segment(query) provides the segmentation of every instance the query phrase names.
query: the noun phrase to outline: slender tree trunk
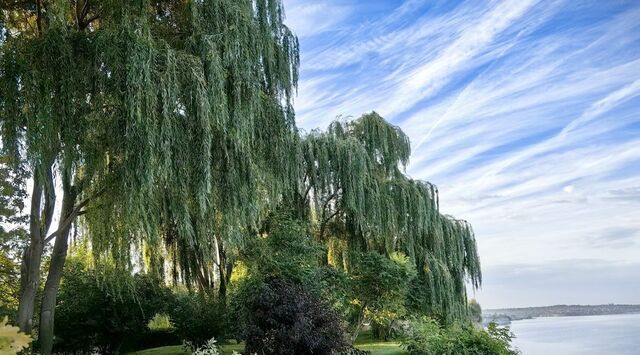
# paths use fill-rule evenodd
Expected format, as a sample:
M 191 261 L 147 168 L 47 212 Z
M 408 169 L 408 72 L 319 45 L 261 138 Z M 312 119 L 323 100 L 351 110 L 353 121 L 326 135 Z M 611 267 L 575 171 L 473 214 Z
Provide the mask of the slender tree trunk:
M 364 321 L 364 311 L 367 305 L 363 305 L 360 310 L 358 317 L 357 323 L 353 333 L 351 337 L 351 343 L 353 344 L 356 340 L 362 327 L 362 325 Z
M 387 341 L 391 338 L 393 327 L 396 321 L 394 320 L 389 323 L 388 327 L 386 327 L 386 331 L 385 333 L 384 340 Z
M 30 239 L 29 244 L 24 251 L 21 263 L 21 271 L 18 314 L 17 319 L 18 326 L 23 333 L 30 334 L 33 326 L 33 318 L 35 307 L 35 299 L 39 288 L 40 280 L 40 271 L 42 258 L 44 247 L 44 238 L 51 223 L 55 204 L 55 197 L 53 183 L 53 178 L 49 167 L 45 181 L 36 175 L 34 179 L 31 199 L 30 218 Z M 44 212 L 42 209 L 42 203 L 43 191 L 45 195 L 45 201 Z
M 68 237 L 72 223 L 63 226 L 64 222 L 73 212 L 76 200 L 76 194 L 73 187 L 66 181 L 63 185 L 64 193 L 62 203 L 62 207 L 60 215 L 60 224 L 61 232 L 56 236 L 48 274 L 44 289 L 40 315 L 39 338 L 41 355 L 50 355 L 52 351 L 54 336 L 54 320 L 57 295 L 67 254 L 68 246 Z
M 21 284 L 19 298 L 19 305 L 17 318 L 18 326 L 23 333 L 30 334 L 33 326 L 33 317 L 35 306 L 35 299 L 39 285 L 39 277 L 43 247 L 42 241 L 38 240 L 32 240 L 30 245 L 24 251 L 21 269 Z
M 33 316 L 35 304 L 35 299 L 39 284 L 41 260 L 43 252 L 44 244 L 40 231 L 40 225 L 39 221 L 40 215 L 40 202 L 42 195 L 42 187 L 34 180 L 34 186 L 32 191 L 30 225 L 30 241 L 23 254 L 21 269 L 19 304 L 17 319 L 18 326 L 23 333 L 30 334 L 32 329 Z
M 230 281 L 234 266 L 233 262 L 228 259 L 230 258 L 227 258 L 226 271 L 226 276 L 225 281 L 226 279 L 228 283 Z
M 219 278 L 219 287 L 218 291 L 220 299 L 224 299 L 226 297 L 227 289 L 226 265 L 227 261 L 226 258 L 226 254 L 224 250 L 224 246 L 221 239 L 219 235 L 215 235 L 215 246 L 217 253 L 217 258 Z
M 226 304 L 226 297 L 229 285 L 229 283 L 233 269 L 233 264 L 229 260 L 224 250 L 222 253 L 220 266 L 218 268 L 218 276 L 219 280 L 218 289 L 218 298 L 223 301 L 223 304 Z

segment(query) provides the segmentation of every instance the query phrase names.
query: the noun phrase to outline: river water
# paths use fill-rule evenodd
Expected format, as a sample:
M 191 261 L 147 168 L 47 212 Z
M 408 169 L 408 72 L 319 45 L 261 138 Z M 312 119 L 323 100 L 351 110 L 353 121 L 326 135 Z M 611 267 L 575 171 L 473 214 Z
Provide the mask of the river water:
M 640 354 L 640 314 L 625 314 L 623 315 L 585 316 L 575 317 L 544 317 L 526 320 L 515 321 L 511 323 L 511 330 L 517 336 L 512 343 L 525 355 L 567 355 L 578 354 L 582 355 L 623 354 Z

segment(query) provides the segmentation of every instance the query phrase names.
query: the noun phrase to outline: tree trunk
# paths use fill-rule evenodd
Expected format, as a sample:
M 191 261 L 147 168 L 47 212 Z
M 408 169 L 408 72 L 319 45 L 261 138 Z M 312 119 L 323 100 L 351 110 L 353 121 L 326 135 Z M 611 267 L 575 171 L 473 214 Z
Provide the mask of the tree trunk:
M 225 280 L 228 282 L 226 283 L 230 282 L 232 273 L 234 268 L 234 263 L 228 258 L 227 257 L 226 272 L 226 276 Z
M 371 324 L 371 333 L 373 338 L 376 339 L 383 339 L 384 336 L 383 335 L 384 332 L 383 327 L 382 325 L 376 322 L 372 321 Z
M 384 336 L 384 340 L 387 341 L 391 338 L 393 329 L 393 327 L 396 321 L 394 320 L 392 320 L 386 328 L 386 331 Z
M 35 299 L 39 288 L 40 280 L 40 271 L 42 258 L 44 247 L 44 237 L 51 223 L 55 204 L 55 196 L 53 182 L 53 178 L 50 165 L 47 172 L 46 180 L 40 178 L 36 175 L 34 179 L 32 191 L 29 221 L 30 229 L 30 239 L 29 244 L 24 251 L 21 263 L 21 276 L 20 281 L 19 304 L 17 319 L 18 326 L 23 333 L 30 334 L 33 326 L 33 317 L 35 306 Z M 44 212 L 42 209 L 42 203 L 43 191 L 45 195 L 45 201 Z
M 351 343 L 353 344 L 356 340 L 362 327 L 362 325 L 364 321 L 364 312 L 366 307 L 367 306 L 363 305 L 360 310 L 359 313 L 357 323 L 355 327 L 354 331 L 351 337 Z
M 216 254 L 216 260 L 212 269 L 211 286 L 213 288 L 215 281 L 215 273 L 217 270 L 218 276 L 218 295 L 221 300 L 225 300 L 228 288 L 228 284 L 231 278 L 231 274 L 233 270 L 233 262 L 227 255 L 222 237 L 218 234 L 214 234 L 214 251 Z
M 227 265 L 226 254 L 224 250 L 224 246 L 221 239 L 219 235 L 215 235 L 215 244 L 218 255 L 217 256 L 218 269 L 219 279 L 219 287 L 218 291 L 220 299 L 225 299 L 227 291 L 227 275 L 226 271 Z
M 30 244 L 25 250 L 22 258 L 19 300 L 19 305 L 17 317 L 18 326 L 23 333 L 30 334 L 32 329 L 36 294 L 39 287 L 39 278 L 42 254 L 43 254 L 43 241 L 37 237 L 31 239 Z
M 68 246 L 68 238 L 70 230 L 72 224 L 63 225 L 65 220 L 73 213 L 76 197 L 73 187 L 68 184 L 63 184 L 64 192 L 60 217 L 60 233 L 56 236 L 48 274 L 44 289 L 41 307 L 39 333 L 40 352 L 44 355 L 50 355 L 52 351 L 54 336 L 54 320 L 57 295 L 67 254 Z

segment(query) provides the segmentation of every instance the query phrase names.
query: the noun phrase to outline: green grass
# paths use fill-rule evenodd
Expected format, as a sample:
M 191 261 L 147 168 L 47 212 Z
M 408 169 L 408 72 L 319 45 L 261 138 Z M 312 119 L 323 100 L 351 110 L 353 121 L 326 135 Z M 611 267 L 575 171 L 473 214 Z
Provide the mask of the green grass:
M 222 345 L 221 348 L 224 354 L 230 354 L 234 351 L 241 352 L 244 350 L 244 344 L 242 343 L 238 344 L 230 344 Z
M 190 355 L 190 351 L 186 351 L 182 345 L 174 345 L 143 350 L 128 354 L 129 355 Z M 244 344 L 226 344 L 220 346 L 223 354 L 232 354 L 233 350 L 240 352 L 244 349 Z
M 128 354 L 131 355 L 189 355 L 189 352 L 185 351 L 182 345 L 177 345 L 173 346 L 168 346 L 149 349 Z
M 370 342 L 372 343 L 358 344 L 355 346 L 359 349 L 369 351 L 376 355 L 404 355 L 408 354 L 401 346 L 401 344 L 397 342 Z
M 372 338 L 370 331 L 364 331 L 358 338 L 355 343 L 356 347 L 362 350 L 371 351 L 373 355 L 406 355 L 408 354 L 401 346 L 400 342 L 385 342 L 378 340 Z M 129 355 L 189 355 L 189 352 L 186 352 L 182 346 L 178 345 L 149 349 L 133 353 Z M 242 344 L 231 344 L 221 345 L 222 354 L 230 354 L 234 351 L 242 352 L 245 346 Z
M 408 354 L 401 346 L 400 342 L 392 342 L 394 341 L 387 342 L 381 341 L 373 338 L 370 330 L 367 330 L 360 333 L 355 343 L 355 347 L 362 350 L 371 351 L 375 355 L 404 355 Z
M 362 350 L 370 351 L 375 355 L 404 355 L 409 354 L 401 348 L 400 343 L 394 342 L 371 342 L 358 344 L 355 346 Z M 143 350 L 129 354 L 132 355 L 189 355 L 180 344 L 175 346 L 169 346 Z M 243 345 L 240 344 L 221 345 L 223 354 L 231 354 L 234 350 L 239 352 L 243 350 Z

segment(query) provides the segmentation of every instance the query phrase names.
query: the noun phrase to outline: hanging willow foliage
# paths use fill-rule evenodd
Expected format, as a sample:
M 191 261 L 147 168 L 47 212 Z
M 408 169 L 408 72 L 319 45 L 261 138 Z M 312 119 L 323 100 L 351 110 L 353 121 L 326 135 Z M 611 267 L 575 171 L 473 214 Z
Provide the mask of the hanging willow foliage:
M 8 4 L 1 9 L 8 29 L 0 50 L 0 119 L 3 141 L 11 152 L 24 145 L 32 170 L 43 176 L 52 161 L 60 176 L 70 174 L 79 199 L 90 199 L 83 221 L 97 257 L 111 257 L 123 266 L 131 263 L 131 246 L 144 244 L 152 250 L 165 242 L 184 278 L 190 279 L 199 267 L 214 259 L 212 246 L 217 235 L 226 237 L 257 225 L 263 207 L 294 191 L 298 168 L 294 147 L 298 137 L 291 101 L 298 75 L 298 40 L 284 24 L 281 0 L 196 0 L 188 1 L 138 0 L 80 1 L 54 0 L 36 5 Z
M 371 250 L 389 255 L 395 251 L 400 251 L 411 257 L 419 272 L 419 287 L 422 295 L 417 302 L 423 312 L 441 315 L 449 321 L 466 315 L 466 281 L 477 289 L 481 282 L 481 271 L 473 232 L 469 224 L 443 215 L 439 212 L 437 188 L 428 182 L 412 180 L 402 172 L 409 159 L 410 145 L 408 138 L 399 128 L 389 124 L 374 111 L 350 122 L 334 121 L 326 132 L 314 131 L 302 139 L 302 152 L 305 169 L 301 190 L 311 217 L 315 221 L 317 238 L 328 245 L 328 259 L 337 266 L 349 269 L 349 257 L 353 251 Z

